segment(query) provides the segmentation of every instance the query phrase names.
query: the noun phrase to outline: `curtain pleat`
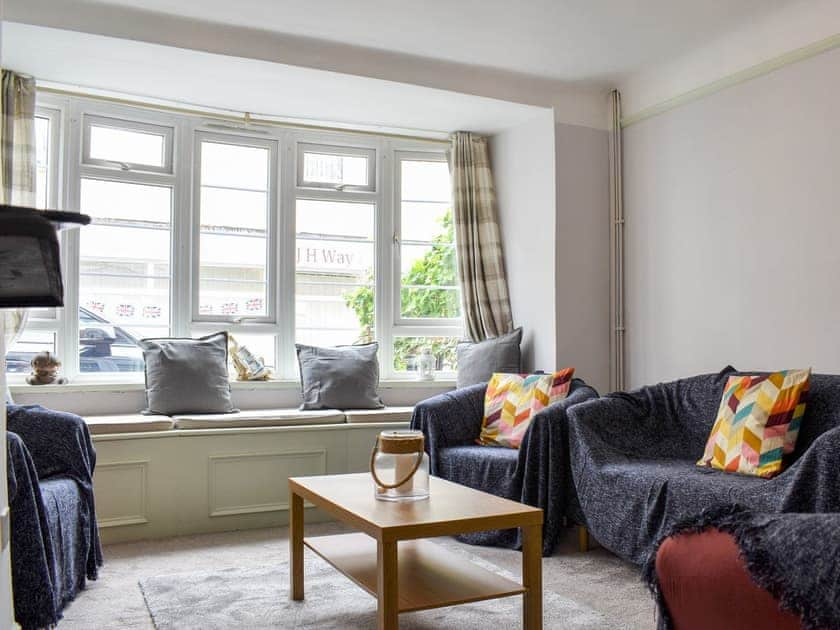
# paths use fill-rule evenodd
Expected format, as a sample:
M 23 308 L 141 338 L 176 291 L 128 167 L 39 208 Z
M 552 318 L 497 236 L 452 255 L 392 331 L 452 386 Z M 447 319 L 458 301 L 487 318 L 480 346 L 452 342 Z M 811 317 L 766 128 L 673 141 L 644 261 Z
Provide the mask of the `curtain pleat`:
M 30 207 L 35 206 L 36 170 L 35 120 L 35 79 L 3 69 L 0 78 L 0 203 L 19 206 Z M 5 324 L 5 349 L 9 349 L 23 331 L 28 314 L 27 309 L 5 309 L 2 313 Z M 7 390 L 6 395 L 7 401 L 9 397 Z
M 453 206 L 459 279 L 461 284 L 463 309 L 468 336 L 475 342 L 513 331 L 513 325 L 496 204 L 496 198 L 486 138 L 466 132 L 456 132 L 451 138 L 449 157 L 453 191 Z

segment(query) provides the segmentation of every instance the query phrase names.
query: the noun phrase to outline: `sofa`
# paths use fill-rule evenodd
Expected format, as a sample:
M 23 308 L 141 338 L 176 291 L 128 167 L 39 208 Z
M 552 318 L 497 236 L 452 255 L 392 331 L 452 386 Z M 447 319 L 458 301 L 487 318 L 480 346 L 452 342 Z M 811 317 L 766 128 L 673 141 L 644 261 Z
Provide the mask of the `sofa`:
M 19 406 L 8 404 L 7 411 L 8 490 L 11 519 L 11 548 L 12 582 L 16 620 L 24 629 L 50 627 L 60 620 L 64 606 L 85 586 L 87 579 L 96 579 L 102 559 L 94 500 L 92 479 L 96 457 L 87 427 L 79 416 L 34 406 Z
M 840 512 L 840 375 L 812 375 L 809 397 L 795 450 L 782 473 L 770 480 L 696 466 L 715 420 L 726 380 L 737 371 L 728 366 L 723 371 L 645 387 L 628 393 L 616 393 L 572 407 L 568 412 L 570 462 L 573 482 L 583 521 L 594 538 L 609 550 L 640 566 L 648 558 L 653 546 L 673 524 L 708 507 L 735 502 L 760 512 Z
M 423 431 L 432 474 L 469 487 L 544 509 L 543 555 L 548 556 L 554 551 L 573 499 L 567 448 L 567 411 L 574 406 L 598 397 L 597 392 L 580 379 L 573 379 L 568 396 L 563 400 L 547 407 L 534 416 L 518 450 L 508 448 L 478 445 L 484 411 L 484 400 L 487 384 L 479 384 L 442 394 L 415 405 L 410 428 Z M 522 540 L 518 529 L 474 533 L 458 536 L 459 540 L 472 544 L 499 546 L 520 549 Z
M 773 628 L 779 630 L 840 628 L 840 564 L 836 561 L 840 550 L 840 514 L 759 514 L 734 506 L 722 506 L 702 513 L 679 524 L 662 540 L 644 568 L 645 578 L 658 604 L 658 625 L 661 630 L 704 630 L 708 628 L 727 628 L 733 630 L 750 630 L 754 628 Z

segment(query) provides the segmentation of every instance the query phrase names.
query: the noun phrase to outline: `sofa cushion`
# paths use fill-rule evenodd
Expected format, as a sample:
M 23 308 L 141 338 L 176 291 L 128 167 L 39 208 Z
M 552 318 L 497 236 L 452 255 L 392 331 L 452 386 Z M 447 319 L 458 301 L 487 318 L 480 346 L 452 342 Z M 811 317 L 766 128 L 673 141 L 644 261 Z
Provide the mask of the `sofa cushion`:
M 295 409 L 262 409 L 258 410 L 243 410 L 232 413 L 218 414 L 203 414 L 177 415 L 173 416 L 174 424 L 176 429 L 200 429 L 262 427 L 300 425 L 341 424 L 345 422 L 345 416 L 344 412 L 332 410 L 319 410 L 303 411 Z
M 414 407 L 386 407 L 382 409 L 366 410 L 349 410 L 345 412 L 347 423 L 367 423 L 390 422 L 410 422 L 413 412 Z
M 696 463 L 700 466 L 709 466 L 717 469 L 768 478 L 780 474 L 784 458 L 793 452 L 807 401 L 810 373 L 808 369 L 783 371 L 762 375 L 730 375 L 723 394 L 716 421 L 712 429 L 702 458 Z
M 173 429 L 173 421 L 169 416 L 156 415 L 126 414 L 124 415 L 90 416 L 84 418 L 91 435 L 161 431 Z
M 493 373 L 501 372 L 506 373 L 519 373 L 521 368 L 521 353 L 520 346 L 523 332 L 521 327 L 509 333 L 479 342 L 460 342 L 456 348 L 457 360 L 457 368 L 456 385 L 458 389 L 489 381 Z
M 566 368 L 560 371 L 549 374 L 536 374 L 526 375 L 497 373 L 492 375 L 486 390 L 484 415 L 479 441 L 482 445 L 518 448 L 527 431 L 533 417 L 543 409 L 566 398 L 570 390 L 574 368 Z
M 228 369 L 228 334 L 224 331 L 196 339 L 186 338 L 149 338 L 138 341 L 137 345 L 142 349 L 144 358 L 147 408 L 144 412 L 149 414 L 226 413 L 235 411 L 231 399 Z
M 377 357 L 378 343 L 374 342 L 369 344 L 331 347 L 332 348 L 296 344 L 300 373 L 303 403 L 301 409 L 307 410 L 330 409 L 378 409 L 384 407 L 377 391 L 379 383 L 379 366 Z

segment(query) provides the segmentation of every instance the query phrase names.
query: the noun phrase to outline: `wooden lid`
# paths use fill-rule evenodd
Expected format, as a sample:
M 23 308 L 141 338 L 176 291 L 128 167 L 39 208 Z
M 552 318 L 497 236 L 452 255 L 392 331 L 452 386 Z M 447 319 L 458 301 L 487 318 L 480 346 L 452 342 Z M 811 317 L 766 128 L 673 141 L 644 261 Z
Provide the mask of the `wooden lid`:
M 388 454 L 407 454 L 424 452 L 424 436 L 421 431 L 413 430 L 382 431 L 378 438 L 379 451 Z

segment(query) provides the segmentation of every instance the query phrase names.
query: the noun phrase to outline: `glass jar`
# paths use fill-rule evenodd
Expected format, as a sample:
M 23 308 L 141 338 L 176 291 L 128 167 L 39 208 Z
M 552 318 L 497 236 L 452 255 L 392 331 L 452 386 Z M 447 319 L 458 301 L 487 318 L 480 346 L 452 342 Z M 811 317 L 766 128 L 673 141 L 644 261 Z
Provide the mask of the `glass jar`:
M 433 381 L 435 376 L 436 358 L 432 353 L 430 348 L 424 348 L 417 360 L 417 364 L 418 380 L 429 381 Z
M 391 501 L 410 501 L 429 498 L 429 459 L 424 449 L 424 437 L 422 432 L 414 430 L 381 431 L 371 456 L 370 469 L 374 482 L 375 497 L 380 500 Z

